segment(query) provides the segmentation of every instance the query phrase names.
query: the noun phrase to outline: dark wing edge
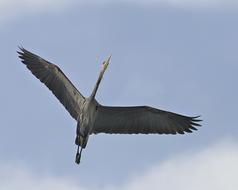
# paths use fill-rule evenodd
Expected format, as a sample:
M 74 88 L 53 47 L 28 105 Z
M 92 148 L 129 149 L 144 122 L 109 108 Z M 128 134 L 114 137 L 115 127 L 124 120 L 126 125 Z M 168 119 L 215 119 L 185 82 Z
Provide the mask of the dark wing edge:
M 169 112 L 146 106 L 124 107 L 119 107 L 99 106 L 94 128 L 92 131 L 93 134 L 103 133 L 116 134 L 178 134 L 191 133 L 202 125 L 198 123 L 201 121 L 200 116 L 192 117 L 181 115 L 175 113 Z
M 30 70 L 32 74 L 48 87 L 57 98 L 64 106 L 70 114 L 76 121 L 79 113 L 79 111 L 81 106 L 85 100 L 85 99 L 81 94 L 66 76 L 59 67 L 43 59 L 39 56 L 28 51 L 22 47 L 19 47 L 20 51 L 17 51 L 22 62 Z

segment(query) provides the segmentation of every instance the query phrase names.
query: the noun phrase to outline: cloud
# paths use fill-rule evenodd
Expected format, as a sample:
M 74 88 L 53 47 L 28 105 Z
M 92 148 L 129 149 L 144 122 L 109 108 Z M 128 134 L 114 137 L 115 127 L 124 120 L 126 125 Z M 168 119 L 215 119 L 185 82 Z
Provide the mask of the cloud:
M 127 190 L 141 190 L 148 189 L 187 190 L 191 189 L 196 190 L 209 190 L 213 189 L 220 190 L 233 190 L 237 189 L 238 185 L 237 177 L 238 171 L 238 151 L 237 147 L 238 143 L 231 142 L 227 141 L 207 148 L 206 149 L 196 153 L 186 153 L 185 155 L 175 156 L 169 160 L 152 168 L 143 174 L 136 177 L 122 189 Z
M 12 19 L 15 19 L 22 16 L 34 15 L 35 14 L 50 11 L 56 11 L 63 10 L 72 5 L 74 1 L 72 0 L 20 0 L 22 1 L 16 0 L 0 0 L 0 9 L 1 15 L 0 20 L 0 24 L 4 23 Z
M 85 189 L 79 187 L 77 184 L 70 180 L 57 177 L 58 178 L 51 176 L 41 176 L 31 172 L 30 170 L 23 166 L 16 165 L 16 163 L 11 163 L 13 164 L 5 164 L 1 166 L 0 177 L 0 189 L 2 190 L 6 189 L 7 190 L 16 190 L 20 189 L 43 190 L 41 189 L 48 190 L 56 189 L 59 190 L 83 190 Z
M 232 6 L 237 6 L 238 4 L 238 2 L 233 0 L 121 0 L 121 2 L 137 3 L 144 4 L 148 4 L 152 5 L 157 4 L 165 4 L 173 6 L 186 7 L 200 8 L 201 7 L 215 7 Z
M 68 8 L 68 7 L 72 7 L 78 5 L 83 5 L 88 4 L 93 5 L 97 4 L 97 5 L 101 4 L 105 5 L 105 3 L 111 4 L 115 3 L 131 3 L 139 5 L 146 5 L 151 6 L 163 4 L 171 6 L 179 7 L 196 8 L 206 7 L 211 8 L 218 7 L 222 8 L 227 7 L 238 7 L 238 2 L 234 0 L 120 0 L 113 2 L 110 0 L 96 0 L 92 1 L 82 0 L 77 1 L 69 0 L 20 0 L 22 1 L 16 0 L 0 0 L 0 13 L 1 11 L 0 24 L 1 24 L 10 20 L 15 19 L 21 16 L 26 16 L 44 12 L 51 11 L 57 11 L 61 10 L 62 11 Z
M 198 152 L 189 152 L 174 156 L 163 163 L 159 163 L 145 172 L 133 177 L 125 184 L 118 187 L 108 186 L 103 189 L 112 190 L 143 190 L 147 189 L 186 190 L 194 189 L 195 190 L 209 190 L 213 189 L 220 190 L 236 190 L 238 186 L 237 176 L 238 166 L 238 148 L 237 150 L 238 142 L 225 141 L 214 145 L 210 146 Z M 0 189 L 7 189 L 11 190 L 24 189 L 38 190 L 42 189 L 47 190 L 55 189 L 60 190 L 90 190 L 90 188 L 80 187 L 77 182 L 72 180 L 58 177 L 37 175 L 25 167 L 20 166 L 16 166 L 16 164 L 10 164 L 2 163 L 0 173 Z

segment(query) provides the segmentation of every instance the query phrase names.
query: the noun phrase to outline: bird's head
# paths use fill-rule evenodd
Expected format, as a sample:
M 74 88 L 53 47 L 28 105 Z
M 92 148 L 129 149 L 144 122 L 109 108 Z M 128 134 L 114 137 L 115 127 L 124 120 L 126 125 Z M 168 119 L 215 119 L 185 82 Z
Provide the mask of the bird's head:
M 104 71 L 108 68 L 107 67 L 109 64 L 111 57 L 111 55 L 110 55 L 107 60 L 103 61 L 101 70 L 104 72 L 106 72 Z

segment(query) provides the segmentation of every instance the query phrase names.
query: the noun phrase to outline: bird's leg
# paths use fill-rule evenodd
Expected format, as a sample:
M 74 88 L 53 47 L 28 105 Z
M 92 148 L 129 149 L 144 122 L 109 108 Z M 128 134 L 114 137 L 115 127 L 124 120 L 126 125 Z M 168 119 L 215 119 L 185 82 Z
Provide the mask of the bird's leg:
M 75 161 L 78 165 L 80 163 L 81 155 L 83 147 L 80 142 L 80 136 L 81 138 L 80 133 L 77 133 L 76 140 L 75 138 L 75 143 L 77 146 L 77 151 Z M 79 147 L 81 146 L 80 153 L 79 151 Z
M 78 146 L 76 156 L 75 161 L 78 165 L 80 162 L 82 150 L 83 149 L 82 146 L 79 153 L 79 144 Z
M 75 143 L 76 145 L 80 145 L 80 120 L 78 117 L 77 121 L 78 119 L 76 130 L 76 136 Z
M 78 165 L 80 162 L 81 154 L 82 150 L 82 146 L 80 152 L 79 151 L 79 147 L 81 143 L 80 142 L 80 121 L 78 117 L 78 121 L 76 131 L 76 136 L 75 143 L 77 146 L 77 151 L 75 161 Z

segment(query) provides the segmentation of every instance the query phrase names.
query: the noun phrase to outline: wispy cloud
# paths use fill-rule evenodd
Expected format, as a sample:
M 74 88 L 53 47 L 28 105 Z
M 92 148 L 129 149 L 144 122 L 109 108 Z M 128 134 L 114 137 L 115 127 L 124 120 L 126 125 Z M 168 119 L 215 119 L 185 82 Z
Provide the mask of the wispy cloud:
M 0 0 L 0 13 L 1 11 L 0 23 L 3 23 L 16 18 L 20 16 L 26 16 L 49 11 L 54 11 L 63 10 L 69 6 L 73 4 L 73 0 L 24 0 L 19 1 L 17 0 Z
M 124 190 L 164 189 L 173 190 L 187 190 L 185 189 L 202 190 L 200 189 L 207 190 L 213 189 L 222 190 L 226 189 L 229 190 L 235 190 L 238 186 L 237 176 L 238 166 L 238 154 L 237 143 L 227 142 L 223 142 L 196 153 L 187 153 L 181 156 L 175 156 L 169 160 L 152 168 L 143 174 L 136 177 L 128 184 L 124 188 Z
M 33 173 L 27 168 L 23 166 L 17 165 L 16 163 L 12 164 L 8 164 L 4 163 L 6 164 L 1 165 L 0 178 L 0 189 L 4 190 L 5 189 L 12 190 L 23 189 L 40 190 L 44 189 L 45 190 L 50 190 L 54 189 L 61 190 L 83 190 L 85 189 L 81 188 L 72 181 L 68 179 L 58 178 L 60 177 L 46 176 L 40 176 L 34 173 Z
M 104 189 L 116 190 L 120 189 L 125 190 L 163 189 L 172 190 L 176 189 L 181 190 L 193 189 L 194 190 L 208 190 L 212 189 L 221 190 L 227 189 L 228 190 L 236 190 L 238 186 L 237 176 L 238 166 L 238 148 L 237 150 L 238 143 L 230 141 L 225 141 L 209 147 L 196 153 L 185 153 L 181 155 L 175 155 L 170 159 L 157 165 L 145 172 L 134 177 L 127 183 L 118 187 L 109 186 Z M 39 190 L 41 189 L 48 190 L 52 189 L 63 190 L 88 190 L 91 188 L 81 187 L 79 186 L 76 181 L 52 176 L 41 176 L 35 174 L 25 167 L 16 167 L 16 164 L 9 165 L 11 164 L 1 163 L 0 180 L 0 189 L 12 189 L 10 190 L 25 189 Z
M 87 4 L 96 5 L 101 4 L 106 5 L 104 4 L 122 3 L 126 4 L 127 3 L 132 3 L 136 5 L 149 5 L 147 6 L 161 5 L 161 4 L 178 7 L 195 8 L 202 8 L 206 7 L 209 8 L 213 8 L 220 7 L 218 8 L 231 7 L 238 7 L 238 2 L 233 0 L 119 0 L 113 2 L 109 0 L 96 0 L 92 1 L 82 0 L 77 1 L 69 0 L 20 0 L 22 1 L 16 0 L 0 0 L 0 13 L 1 11 L 0 23 L 2 23 L 18 17 L 22 15 L 25 16 L 32 15 L 40 12 L 53 11 L 64 10 L 68 7 L 72 7 L 78 5 L 78 6 Z
M 121 2 L 137 3 L 144 4 L 165 4 L 174 6 L 187 7 L 194 7 L 192 8 L 198 7 L 196 8 L 205 7 L 213 7 L 230 6 L 237 6 L 238 4 L 238 2 L 233 0 L 121 0 Z

